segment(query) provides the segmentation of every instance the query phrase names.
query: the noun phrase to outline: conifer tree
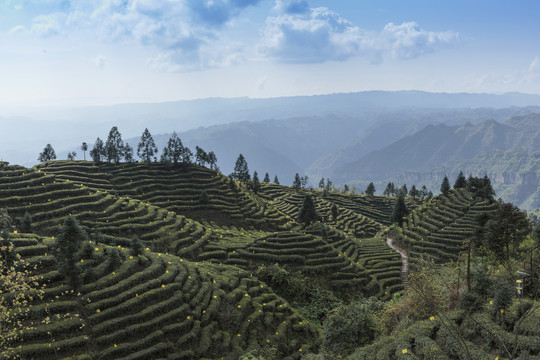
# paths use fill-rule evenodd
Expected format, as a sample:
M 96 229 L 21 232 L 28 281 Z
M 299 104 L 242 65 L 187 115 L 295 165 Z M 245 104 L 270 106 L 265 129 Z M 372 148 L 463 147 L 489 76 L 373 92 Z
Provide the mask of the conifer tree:
M 199 200 L 199 204 L 204 205 L 209 203 L 209 196 L 207 191 L 205 190 L 204 190 L 200 193 Z
M 391 217 L 391 222 L 393 223 L 397 223 L 401 227 L 403 223 L 403 218 L 408 215 L 408 210 L 406 206 L 404 198 L 404 195 L 401 191 L 398 195 L 398 198 L 393 210 Z
M 298 173 L 296 173 L 295 176 L 292 187 L 298 190 L 300 189 L 302 184 L 301 181 L 300 177 Z
M 420 195 L 423 199 L 427 198 L 428 194 L 428 190 L 426 186 L 424 185 L 423 185 L 420 191 Z
M 266 172 L 263 180 L 264 183 L 270 183 L 270 178 L 268 172 Z
M 456 179 L 455 183 L 453 187 L 455 189 L 459 189 L 466 188 L 467 184 L 467 181 L 462 171 L 460 171 L 460 172 Z
M 210 168 L 210 169 L 214 170 L 219 171 L 217 164 L 217 157 L 213 151 L 210 151 L 207 155 L 207 161 Z
M 395 186 L 393 182 L 389 182 L 386 187 L 383 193 L 383 195 L 389 196 L 395 194 L 396 191 Z
M 145 128 L 140 141 L 137 148 L 137 154 L 144 162 L 151 163 L 152 159 L 158 152 L 157 146 L 156 146 L 152 136 L 148 129 L 149 128 Z
M 192 158 L 193 154 L 189 147 L 185 147 L 183 148 L 182 159 L 182 163 L 189 164 L 193 163 L 192 162 Z
M 277 175 L 275 175 L 273 183 L 279 185 L 280 183 L 278 178 Z
M 133 156 L 133 148 L 126 142 L 123 148 L 123 152 L 122 153 L 124 158 L 126 162 L 130 163 L 134 161 Z
M 323 189 L 325 186 L 325 180 L 323 176 L 319 182 L 318 187 L 319 185 L 319 189 Z
M 21 232 L 26 233 L 32 233 L 33 231 L 32 221 L 32 217 L 28 211 L 26 211 L 24 215 L 21 219 L 20 224 L 20 228 Z
M 260 188 L 260 184 L 258 175 L 257 171 L 254 171 L 251 184 L 251 187 L 254 193 L 257 193 Z
M 111 127 L 111 129 L 104 147 L 104 152 L 108 162 L 112 162 L 119 163 L 122 158 L 124 146 L 120 133 L 117 126 Z
M 417 197 L 419 193 L 418 190 L 417 190 L 415 185 L 413 184 L 409 192 L 409 196 L 410 196 L 414 199 L 416 199 L 416 195 Z
M 76 265 L 79 259 L 78 254 L 82 241 L 86 240 L 87 238 L 86 234 L 77 221 L 75 217 L 71 216 L 67 216 L 64 220 L 57 242 L 56 247 L 57 248 L 56 255 L 58 261 L 60 265 L 59 270 L 62 275 L 67 278 L 71 286 L 74 290 L 78 290 L 81 284 L 80 270 Z
M 203 149 L 198 146 L 197 145 L 195 149 L 196 151 L 195 158 L 198 165 L 204 166 L 207 164 L 208 160 L 208 155 Z
M 175 165 L 182 161 L 182 158 L 184 154 L 184 147 L 181 140 L 174 131 L 172 135 L 169 139 L 167 145 L 162 152 L 161 161 L 175 164 Z
M 91 155 L 93 161 L 97 163 L 101 162 L 102 158 L 103 157 L 105 153 L 104 144 L 102 140 L 98 137 L 95 142 L 93 149 L 90 152 L 90 157 Z
M 441 193 L 446 196 L 449 192 L 451 188 L 450 189 L 450 184 L 447 176 L 445 176 L 441 185 L 440 190 Z
M 250 176 L 248 167 L 247 162 L 243 155 L 241 154 L 240 154 L 237 159 L 235 165 L 233 175 L 233 177 L 237 180 L 244 182 L 246 182 L 250 180 Z
M 56 159 L 56 154 L 51 144 L 47 144 L 41 153 L 39 154 L 38 161 L 43 162 L 54 160 Z
M 318 215 L 312 198 L 310 194 L 306 194 L 304 197 L 303 203 L 300 209 L 298 216 L 298 220 L 306 226 L 310 226 L 311 222 L 319 220 L 319 215 Z
M 370 182 L 367 187 L 365 191 L 366 195 L 371 196 L 373 196 L 376 190 L 374 185 L 373 182 Z

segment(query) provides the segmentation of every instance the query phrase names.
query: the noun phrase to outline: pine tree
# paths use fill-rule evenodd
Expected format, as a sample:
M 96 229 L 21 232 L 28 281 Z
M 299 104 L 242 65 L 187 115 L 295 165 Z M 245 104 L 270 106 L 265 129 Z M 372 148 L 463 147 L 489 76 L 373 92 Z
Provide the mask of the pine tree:
M 383 195 L 388 196 L 395 194 L 396 191 L 395 186 L 393 182 L 389 182 L 386 187 L 383 193 Z
M 391 217 L 391 222 L 393 223 L 397 223 L 401 227 L 403 222 L 403 218 L 408 215 L 408 210 L 406 206 L 403 193 L 400 192 L 398 195 L 398 198 L 393 210 Z
M 419 193 L 418 190 L 417 190 L 415 185 L 413 184 L 409 192 L 409 196 L 410 196 L 414 199 L 416 199 L 416 195 L 417 197 Z
M 318 187 L 319 185 L 319 189 L 323 189 L 325 186 L 325 180 L 323 176 L 319 182 Z
M 86 142 L 83 142 L 81 146 L 81 150 L 83 151 L 84 160 L 86 161 L 86 159 L 85 154 L 88 149 L 88 146 Z
M 263 180 L 264 183 L 270 183 L 270 178 L 268 172 L 266 172 Z
M 21 219 L 20 224 L 20 228 L 21 232 L 26 233 L 33 233 L 32 217 L 28 211 L 26 211 L 24 215 Z
M 167 162 L 175 164 L 175 165 L 182 161 L 182 157 L 184 153 L 184 147 L 180 139 L 174 131 L 172 135 L 169 139 L 166 147 L 163 149 L 161 159 L 162 162 Z
M 134 161 L 133 156 L 134 149 L 126 142 L 123 148 L 123 152 L 122 153 L 124 158 L 126 162 L 130 163 Z
M 303 203 L 300 209 L 298 216 L 298 220 L 306 226 L 310 225 L 312 221 L 316 221 L 319 219 L 319 215 L 318 215 L 312 198 L 310 194 L 306 194 L 304 197 Z
M 56 155 L 54 150 L 51 144 L 47 144 L 41 153 L 39 154 L 38 161 L 43 162 L 54 160 L 56 159 Z
M 298 190 L 301 188 L 301 181 L 300 177 L 298 173 L 296 173 L 295 176 L 292 187 Z
M 450 189 L 450 184 L 447 176 L 445 176 L 441 185 L 440 190 L 441 193 L 446 196 L 449 192 L 451 188 Z
M 455 183 L 453 187 L 455 189 L 461 189 L 466 188 L 467 184 L 467 181 L 462 171 L 460 171 L 460 172 L 456 179 Z
M 118 127 L 114 125 L 111 129 L 104 147 L 104 152 L 108 162 L 113 162 L 118 163 L 121 161 L 124 147 L 120 132 L 118 131 Z
M 60 265 L 59 270 L 62 275 L 67 278 L 70 284 L 74 290 L 78 290 L 82 282 L 80 274 L 80 270 L 76 265 L 79 259 L 78 254 L 82 242 L 87 239 L 86 233 L 83 230 L 78 223 L 75 217 L 71 216 L 67 216 L 64 220 L 56 245 L 57 249 L 56 256 Z
M 365 191 L 366 195 L 371 196 L 373 196 L 376 190 L 374 185 L 373 182 L 370 182 L 367 187 Z
M 254 193 L 257 193 L 260 188 L 260 184 L 258 175 L 257 171 L 254 171 L 251 184 L 251 187 Z
M 420 197 L 424 199 L 427 198 L 428 194 L 428 190 L 426 186 L 424 185 L 423 185 L 420 191 Z
M 275 175 L 273 183 L 279 185 L 280 183 L 278 178 L 277 175 Z
M 199 199 L 199 203 L 200 205 L 204 205 L 209 203 L 209 196 L 207 191 L 205 190 L 203 190 L 200 194 Z
M 93 161 L 97 163 L 101 162 L 102 158 L 103 157 L 105 153 L 104 144 L 102 140 L 98 137 L 95 142 L 93 149 L 90 152 L 90 157 L 91 155 Z
M 158 152 L 157 146 L 156 146 L 152 136 L 147 127 L 145 129 L 138 144 L 137 150 L 137 154 L 144 162 L 151 163 L 152 159 Z
M 210 169 L 214 170 L 219 171 L 217 164 L 217 157 L 213 151 L 210 151 L 207 155 L 207 159 Z
M 193 163 L 192 162 L 192 158 L 193 154 L 189 147 L 185 147 L 183 148 L 182 159 L 182 163 L 189 164 Z
M 235 179 L 244 182 L 246 182 L 250 180 L 250 176 L 248 167 L 247 162 L 243 155 L 241 154 L 240 154 L 237 159 L 235 165 L 233 176 Z
M 198 146 L 197 145 L 195 149 L 196 151 L 195 157 L 196 159 L 196 163 L 199 165 L 204 166 L 207 164 L 208 160 L 208 155 L 203 149 Z

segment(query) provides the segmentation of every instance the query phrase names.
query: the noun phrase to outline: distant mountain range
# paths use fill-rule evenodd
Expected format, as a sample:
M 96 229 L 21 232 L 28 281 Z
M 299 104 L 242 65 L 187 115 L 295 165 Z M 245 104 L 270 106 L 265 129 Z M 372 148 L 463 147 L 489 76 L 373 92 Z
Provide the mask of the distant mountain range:
M 309 176 L 312 184 L 317 184 L 321 177 L 330 178 L 337 184 L 353 184 L 362 189 L 370 180 L 383 185 L 387 180 L 429 185 L 435 193 L 445 172 L 453 175 L 455 166 L 496 175 L 491 169 L 497 165 L 497 156 L 519 147 L 528 156 L 539 150 L 540 138 L 540 96 L 514 93 L 497 95 L 489 94 L 453 94 L 406 91 L 391 92 L 370 91 L 357 93 L 260 99 L 241 98 L 229 99 L 208 99 L 150 104 L 126 104 L 113 106 L 70 109 L 31 109 L 16 116 L 0 118 L 0 159 L 28 166 L 35 164 L 39 153 L 47 143 L 52 143 L 60 159 L 65 159 L 68 151 L 76 151 L 82 159 L 80 145 L 84 140 L 90 147 L 98 136 L 105 140 L 111 127 L 118 126 L 123 138 L 136 148 L 140 135 L 146 127 L 151 131 L 161 152 L 173 130 L 177 132 L 185 144 L 193 149 L 197 146 L 216 153 L 220 169 L 226 174 L 232 172 L 235 160 L 241 152 L 246 158 L 251 172 L 257 170 L 262 178 L 267 171 L 273 179 L 275 173 L 283 184 L 291 184 L 295 173 Z M 509 190 L 512 185 L 506 180 L 497 184 L 504 199 L 514 199 L 528 208 L 539 207 L 540 202 L 524 195 L 536 193 L 531 189 Z M 536 165 L 522 154 L 520 163 Z M 487 162 L 484 168 L 477 168 L 477 158 Z M 522 167 L 507 171 L 521 173 Z

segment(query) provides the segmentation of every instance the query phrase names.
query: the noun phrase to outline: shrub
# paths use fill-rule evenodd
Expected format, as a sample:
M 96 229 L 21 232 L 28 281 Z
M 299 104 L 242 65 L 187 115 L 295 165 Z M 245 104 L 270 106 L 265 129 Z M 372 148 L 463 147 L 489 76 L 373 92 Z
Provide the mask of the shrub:
M 365 305 L 358 303 L 352 303 L 352 304 L 339 307 L 326 318 L 323 324 L 323 344 L 324 348 L 336 354 L 348 355 L 356 348 L 367 344 L 373 341 L 376 335 L 376 327 L 374 315 Z

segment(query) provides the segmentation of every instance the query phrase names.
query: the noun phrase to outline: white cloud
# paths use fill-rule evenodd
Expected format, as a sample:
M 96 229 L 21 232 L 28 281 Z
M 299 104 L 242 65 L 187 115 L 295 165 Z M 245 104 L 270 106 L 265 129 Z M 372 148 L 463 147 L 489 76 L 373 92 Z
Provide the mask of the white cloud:
M 381 32 L 368 31 L 355 26 L 338 14 L 326 8 L 311 8 L 307 13 L 286 14 L 267 18 L 266 25 L 263 34 L 263 43 L 258 47 L 261 53 L 282 62 L 297 63 L 318 63 L 333 60 L 345 60 L 354 56 L 366 56 L 373 62 L 379 62 L 385 59 L 410 59 L 432 52 L 459 41 L 459 34 L 451 31 L 441 32 L 426 31 L 414 22 L 409 22 L 398 25 L 391 23 L 387 24 Z M 278 1 L 276 7 L 283 2 Z
M 86 0 L 73 1 L 57 0 L 47 0 L 47 6 L 43 5 L 43 13 L 34 17 L 31 24 L 21 24 L 12 28 L 10 33 L 44 36 L 62 35 L 75 32 L 86 32 L 88 36 L 98 36 L 100 41 L 109 42 L 125 42 L 139 44 L 156 50 L 156 54 L 149 62 L 154 68 L 165 69 L 201 69 L 209 67 L 225 66 L 239 61 L 238 44 L 221 45 L 220 30 L 240 13 L 244 9 L 260 2 L 261 0 L 165 0 L 160 1 L 148 0 L 105 0 L 97 2 Z M 210 51 L 214 47 L 219 49 L 215 52 Z

